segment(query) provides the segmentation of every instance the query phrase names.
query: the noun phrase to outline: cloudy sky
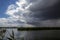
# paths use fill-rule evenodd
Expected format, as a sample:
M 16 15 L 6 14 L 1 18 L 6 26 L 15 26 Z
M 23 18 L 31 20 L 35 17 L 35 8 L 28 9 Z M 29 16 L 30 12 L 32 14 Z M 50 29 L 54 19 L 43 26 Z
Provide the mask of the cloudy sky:
M 43 26 L 56 25 L 54 24 L 56 22 L 56 19 L 58 24 L 60 24 L 60 1 L 59 0 L 0 0 L 0 26 L 22 26 L 23 24 L 24 26 L 30 25 L 30 26 L 33 25 L 33 26 L 41 26 L 42 24 Z M 55 21 L 53 22 L 53 21 Z M 58 19 L 58 20 L 57 19 Z

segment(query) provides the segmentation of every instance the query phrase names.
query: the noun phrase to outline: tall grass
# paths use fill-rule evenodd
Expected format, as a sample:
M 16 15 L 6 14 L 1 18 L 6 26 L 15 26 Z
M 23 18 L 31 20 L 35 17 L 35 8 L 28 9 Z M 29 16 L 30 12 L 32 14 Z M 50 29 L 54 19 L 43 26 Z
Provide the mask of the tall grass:
M 4 40 L 3 39 L 5 35 L 6 29 L 1 28 L 0 31 L 0 40 Z
M 7 37 L 8 40 L 16 40 L 15 35 L 13 29 L 12 32 L 12 36 L 10 33 L 10 37 Z
M 12 29 L 12 34 L 9 35 L 11 36 L 6 38 L 9 40 L 24 40 L 24 37 L 19 37 L 18 39 L 16 35 L 15 37 L 15 34 L 13 30 Z

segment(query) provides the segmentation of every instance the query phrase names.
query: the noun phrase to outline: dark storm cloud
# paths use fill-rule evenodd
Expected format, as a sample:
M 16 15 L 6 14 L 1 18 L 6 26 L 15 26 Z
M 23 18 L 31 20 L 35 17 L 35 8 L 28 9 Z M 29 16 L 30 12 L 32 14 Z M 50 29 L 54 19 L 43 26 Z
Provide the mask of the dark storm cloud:
M 36 1 L 38 2 L 32 3 L 34 4 L 30 7 L 30 11 L 34 12 L 29 16 L 33 16 L 35 18 L 41 18 L 41 17 L 45 19 L 55 19 L 60 18 L 60 1 L 58 2 L 54 2 L 54 0 L 52 1 L 53 0 L 48 1 L 50 0 L 44 0 L 40 2 L 40 0 Z M 57 1 L 59 0 L 55 0 Z M 41 2 L 42 2 L 42 3 L 41 4 Z M 52 3 L 51 4 L 51 2 L 52 2 Z
M 43 20 L 47 20 L 56 19 L 60 19 L 60 1 L 58 0 L 31 0 L 29 1 L 33 4 L 29 7 L 29 9 L 31 12 L 29 15 L 30 18 L 33 17 L 33 21 L 31 23 L 30 21 L 27 23 L 31 24 L 36 25 L 38 24 L 39 26 L 40 21 Z M 35 19 L 36 19 L 36 20 L 35 21 Z M 37 21 L 39 22 L 36 22 Z

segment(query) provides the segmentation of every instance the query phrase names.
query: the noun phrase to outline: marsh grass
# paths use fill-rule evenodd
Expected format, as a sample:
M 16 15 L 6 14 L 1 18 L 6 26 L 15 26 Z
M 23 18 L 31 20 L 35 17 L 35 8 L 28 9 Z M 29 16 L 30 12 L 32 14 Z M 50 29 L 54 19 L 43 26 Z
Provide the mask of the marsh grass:
M 0 40 L 4 40 L 3 39 L 5 35 L 6 29 L 2 29 L 4 28 L 0 29 Z
M 16 40 L 15 37 L 14 31 L 12 29 L 12 36 L 10 33 L 10 37 L 7 37 L 8 40 Z
M 18 39 L 16 35 L 15 37 L 15 34 L 13 30 L 12 29 L 12 34 L 9 34 L 10 37 L 7 37 L 8 40 L 24 40 L 24 37 L 19 37 Z

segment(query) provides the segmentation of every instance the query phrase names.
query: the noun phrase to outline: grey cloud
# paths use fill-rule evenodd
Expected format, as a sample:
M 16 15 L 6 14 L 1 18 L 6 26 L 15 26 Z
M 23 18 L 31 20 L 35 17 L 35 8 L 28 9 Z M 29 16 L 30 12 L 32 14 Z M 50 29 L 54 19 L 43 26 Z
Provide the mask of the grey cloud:
M 34 2 L 32 2 L 32 4 L 29 9 L 32 11 L 36 11 L 35 10 L 37 11 L 40 10 L 40 11 L 44 9 L 48 8 L 55 5 L 59 0 L 35 0 L 37 1 L 34 0 Z
M 30 21 L 27 21 L 28 24 L 38 25 L 37 24 L 40 25 L 42 20 L 43 21 L 44 20 L 60 19 L 60 1 L 59 0 L 35 0 L 35 1 L 34 0 L 30 0 L 31 3 L 33 4 L 28 8 L 31 12 L 28 16 L 29 18 L 32 18 Z M 28 18 L 27 20 L 29 20 Z M 32 17 L 33 17 L 33 18 Z M 32 22 L 31 21 L 32 21 Z
M 29 3 L 39 1 L 37 0 L 27 0 Z
M 49 1 L 46 2 L 46 1 L 42 1 L 41 5 L 40 2 L 38 1 L 30 7 L 30 11 L 34 12 L 31 14 L 31 16 L 34 16 L 34 17 L 41 18 L 41 17 L 45 19 L 56 19 L 56 18 L 60 18 L 60 1 L 57 3 L 54 4 L 54 2 L 52 4 L 54 4 L 54 5 L 49 4 L 51 3 L 52 0 L 49 2 Z M 45 3 L 44 2 L 45 2 Z M 47 3 L 47 4 L 46 4 Z

